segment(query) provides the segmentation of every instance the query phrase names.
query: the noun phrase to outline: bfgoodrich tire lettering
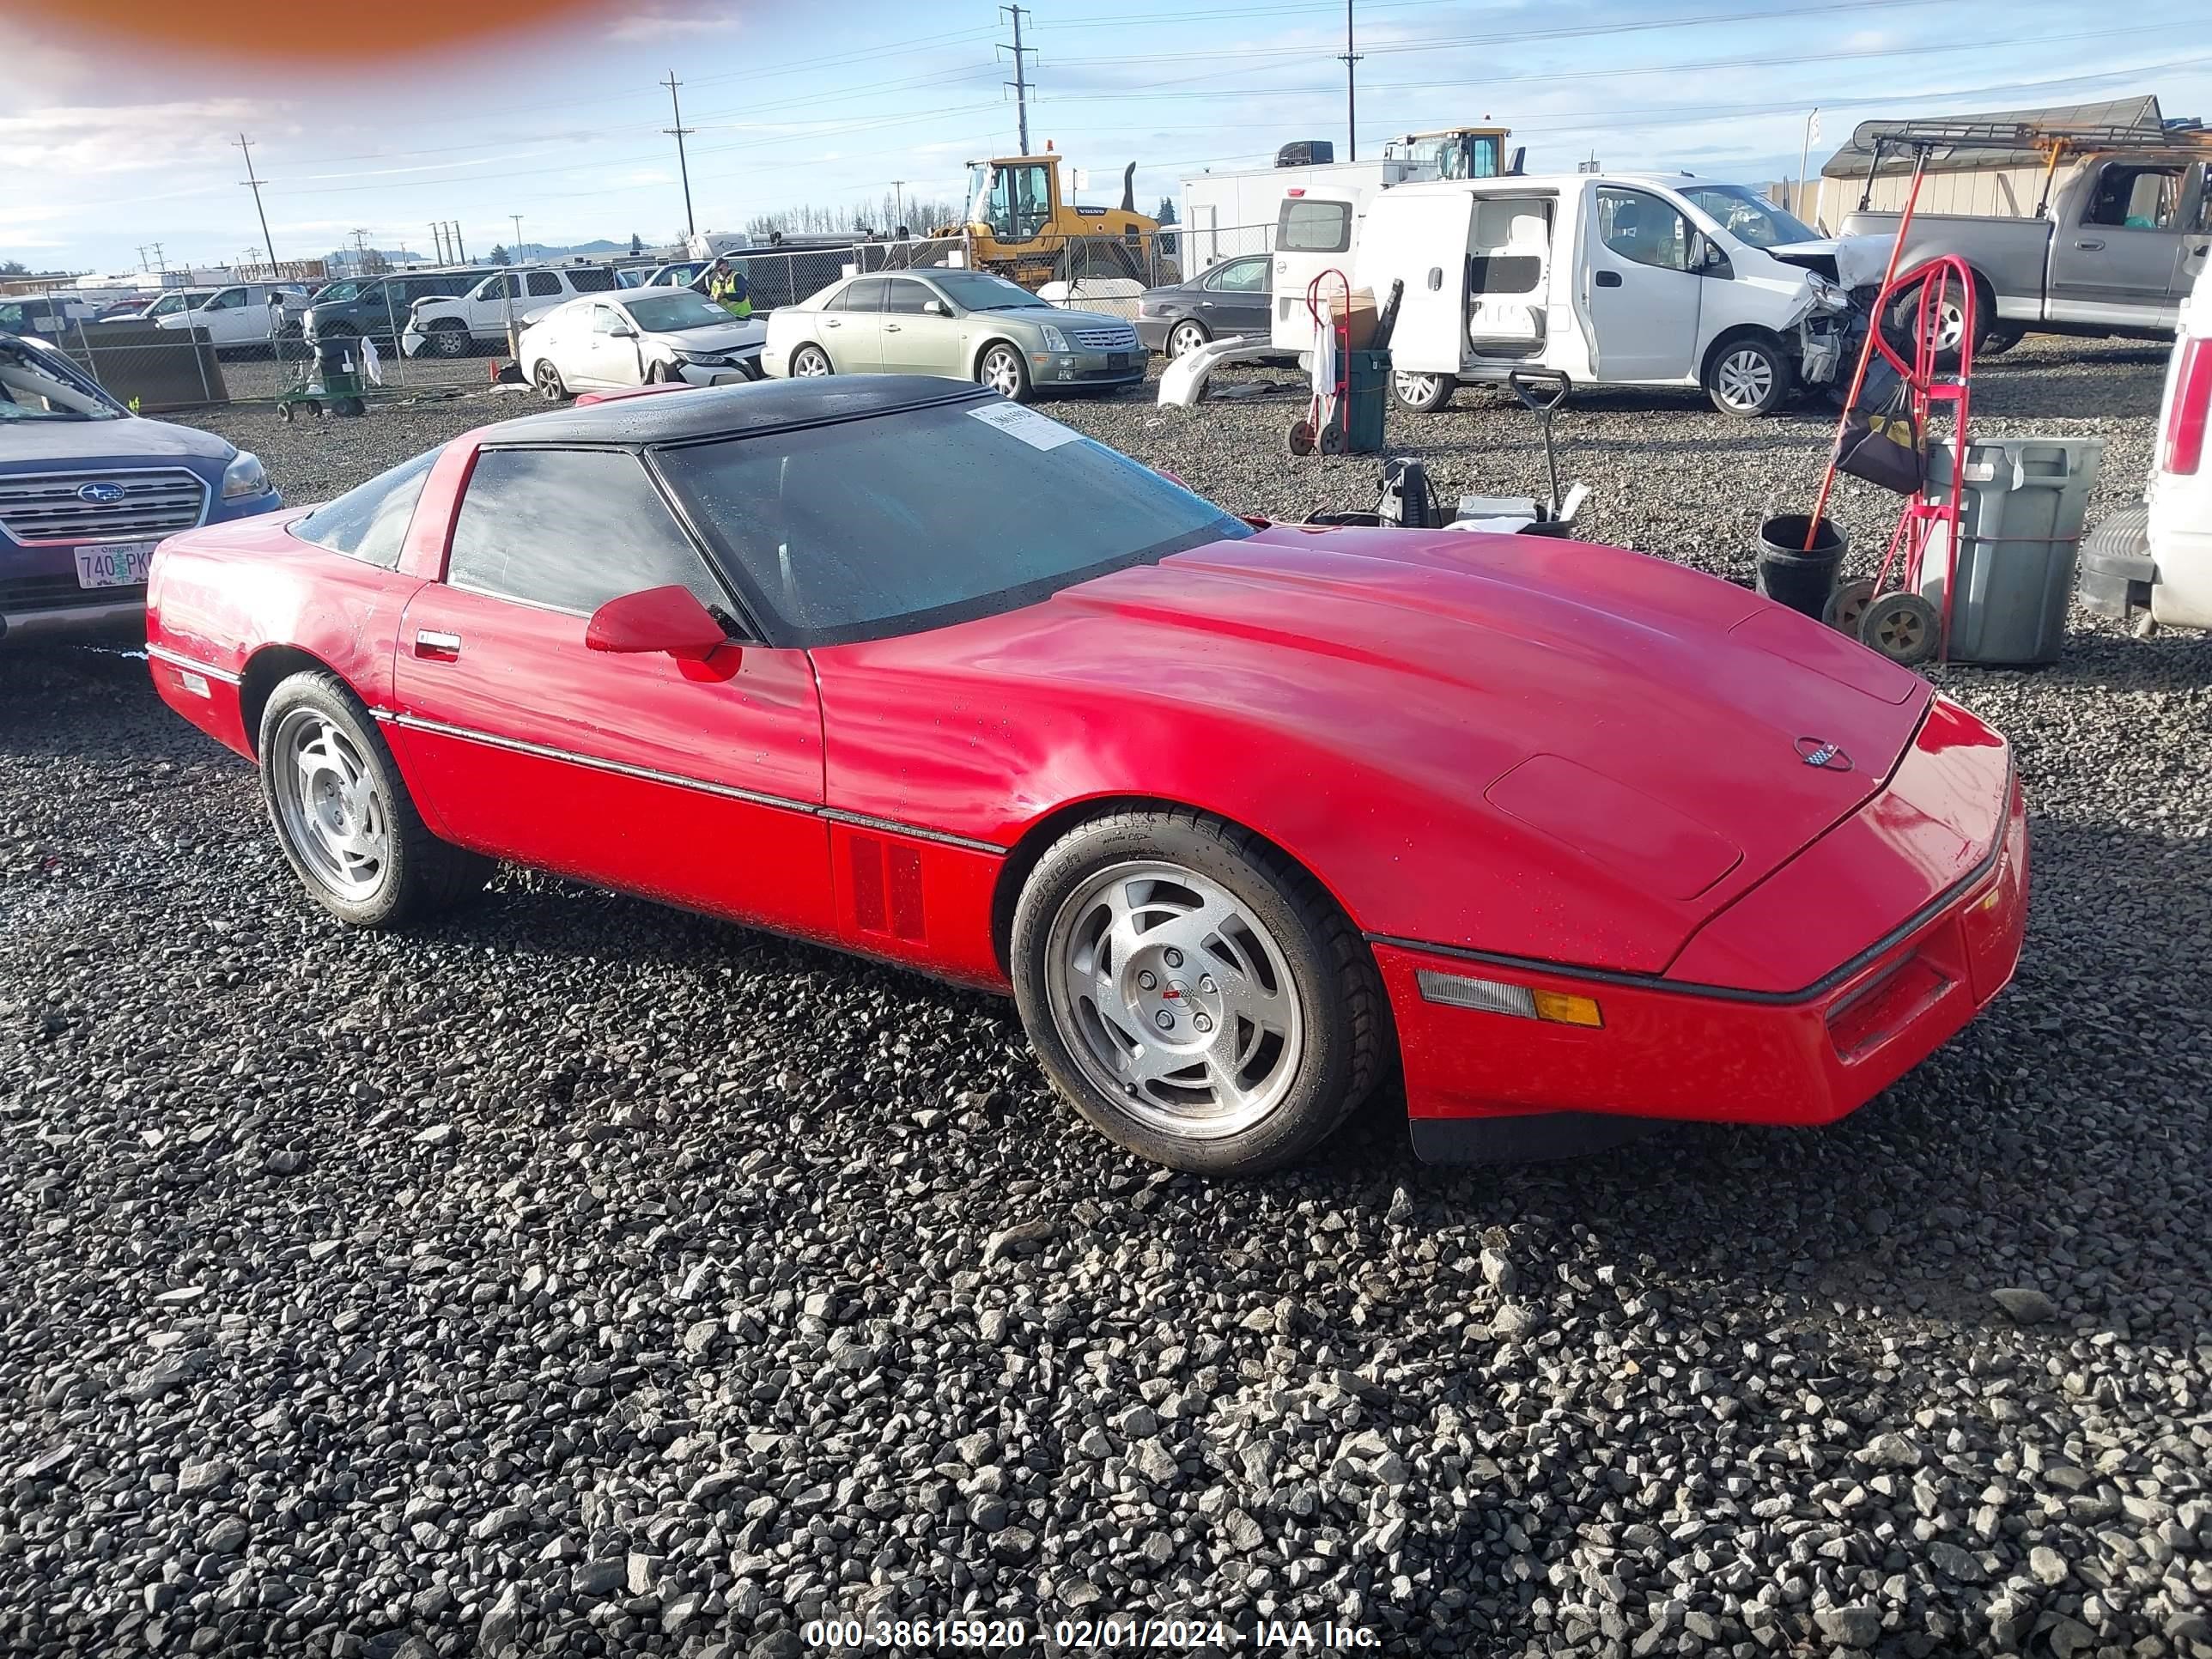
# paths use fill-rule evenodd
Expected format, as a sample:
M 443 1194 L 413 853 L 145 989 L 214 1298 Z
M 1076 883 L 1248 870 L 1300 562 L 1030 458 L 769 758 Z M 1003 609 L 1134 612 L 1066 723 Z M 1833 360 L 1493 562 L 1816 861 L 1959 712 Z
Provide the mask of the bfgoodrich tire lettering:
M 263 796 L 285 857 L 316 902 L 348 925 L 376 929 L 404 927 L 447 908 L 484 884 L 492 861 L 437 839 L 427 828 L 371 715 L 343 680 L 325 671 L 294 674 L 278 684 L 264 706 L 257 744 Z
M 1206 1174 L 1250 1175 L 1297 1161 L 1323 1139 L 1371 1088 L 1389 1054 L 1385 1005 L 1370 956 L 1352 925 L 1312 878 L 1255 836 L 1216 817 L 1184 810 L 1150 810 L 1103 816 L 1070 830 L 1045 852 L 1025 881 L 1015 912 L 1011 954 L 1017 1000 L 1033 1044 L 1050 1079 L 1091 1124 L 1133 1153 L 1173 1168 Z

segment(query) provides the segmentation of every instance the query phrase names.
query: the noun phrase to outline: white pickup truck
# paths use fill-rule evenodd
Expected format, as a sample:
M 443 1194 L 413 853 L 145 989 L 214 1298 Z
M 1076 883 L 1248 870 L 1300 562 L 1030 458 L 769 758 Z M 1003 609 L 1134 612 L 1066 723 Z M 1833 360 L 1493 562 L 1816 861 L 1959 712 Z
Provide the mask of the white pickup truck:
M 1272 345 L 1303 353 L 1313 343 L 1308 290 L 1318 279 L 1323 296 L 1340 290 L 1335 270 L 1383 302 L 1394 280 L 1404 285 L 1391 350 L 1395 399 L 1414 412 L 1441 408 L 1458 384 L 1504 380 L 1515 368 L 1565 375 L 1571 385 L 1702 387 L 1721 411 L 1750 419 L 1780 409 L 1798 386 L 1832 381 L 1863 312 L 1850 291 L 1877 283 L 1892 239 L 1826 240 L 1747 187 L 1676 175 L 1589 174 L 1411 182 L 1374 195 L 1355 231 L 1356 204 L 1348 193 L 1316 188 L 1285 199 L 1275 242 Z
M 309 302 L 305 285 L 295 283 L 246 283 L 216 289 L 196 307 L 177 309 L 155 318 L 157 328 L 174 331 L 202 330 L 216 349 L 270 347 L 275 340 L 296 334 Z
M 505 342 L 510 321 L 518 331 L 530 319 L 580 295 L 614 293 L 620 288 L 615 270 L 608 264 L 575 264 L 511 270 L 493 273 L 460 295 L 424 297 L 413 302 L 400 340 L 406 356 L 464 356 L 481 347 Z

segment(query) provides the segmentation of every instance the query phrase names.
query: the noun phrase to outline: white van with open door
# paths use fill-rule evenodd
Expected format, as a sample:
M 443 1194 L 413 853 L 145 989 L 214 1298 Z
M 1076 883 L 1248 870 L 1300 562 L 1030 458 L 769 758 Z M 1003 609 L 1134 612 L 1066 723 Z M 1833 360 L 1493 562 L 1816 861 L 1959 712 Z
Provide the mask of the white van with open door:
M 1860 312 L 1846 286 L 1879 270 L 1882 248 L 1844 248 L 1822 239 L 1747 188 L 1674 176 L 1583 174 L 1409 183 L 1375 198 L 1356 229 L 1348 276 L 1382 303 L 1394 279 L 1405 284 L 1391 349 L 1395 401 L 1416 412 L 1442 407 L 1458 384 L 1504 380 L 1515 368 L 1550 370 L 1578 385 L 1702 387 L 1722 411 L 1750 418 L 1779 409 L 1796 388 L 1835 379 Z M 1286 202 L 1278 252 L 1274 344 L 1305 350 L 1312 342 L 1305 296 L 1312 272 L 1348 256 L 1302 246 L 1323 240 L 1322 202 L 1305 210 L 1305 238 L 1291 236 L 1293 204 Z

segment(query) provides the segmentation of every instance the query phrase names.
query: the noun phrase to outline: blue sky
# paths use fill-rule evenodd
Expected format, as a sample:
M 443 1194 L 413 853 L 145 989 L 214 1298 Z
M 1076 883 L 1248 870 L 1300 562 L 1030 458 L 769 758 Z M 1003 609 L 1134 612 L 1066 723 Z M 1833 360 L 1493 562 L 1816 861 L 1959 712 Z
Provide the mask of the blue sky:
M 683 85 L 696 214 L 701 228 L 738 228 L 750 214 L 797 204 L 878 201 L 901 180 L 908 195 L 957 198 L 966 158 L 1015 149 L 1006 21 L 988 0 L 928 6 L 858 0 L 834 7 L 639 0 L 473 50 L 362 58 L 342 72 L 313 73 L 215 55 L 182 59 L 54 33 L 41 0 L 0 0 L 0 257 L 74 269 L 130 270 L 157 240 L 169 264 L 228 260 L 260 240 L 234 138 L 252 137 L 280 257 L 320 255 L 366 228 L 374 245 L 429 250 L 431 221 L 458 220 L 472 255 L 514 235 L 544 243 L 679 233 L 684 212 L 663 78 L 673 68 Z M 2099 27 L 2094 10 L 2061 0 L 1684 0 L 1661 5 L 1607 0 L 1356 0 L 1362 153 L 1393 132 L 1489 118 L 1514 128 L 1534 171 L 1566 167 L 1593 153 L 1611 167 L 1676 167 L 1754 182 L 1795 172 L 1806 112 L 1822 106 L 1822 149 L 1868 116 L 1962 112 L 2156 92 L 2168 115 L 2212 114 L 2212 52 L 2198 6 L 2150 0 Z M 1030 129 L 1090 173 L 1089 200 L 1109 200 L 1130 160 L 1147 211 L 1188 172 L 1264 162 L 1279 143 L 1310 136 L 1345 143 L 1344 8 L 1332 0 L 1041 0 L 1024 32 L 1037 49 Z M 374 7 L 301 9 L 301 28 L 377 19 Z

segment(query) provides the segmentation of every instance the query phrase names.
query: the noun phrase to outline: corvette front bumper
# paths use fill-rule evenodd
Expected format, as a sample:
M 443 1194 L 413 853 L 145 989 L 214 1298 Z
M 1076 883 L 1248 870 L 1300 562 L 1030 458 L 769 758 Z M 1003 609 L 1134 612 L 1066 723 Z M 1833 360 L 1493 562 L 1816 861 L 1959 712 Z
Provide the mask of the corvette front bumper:
M 1697 1121 L 1808 1127 L 1834 1122 L 1874 1097 L 1962 1030 L 2010 981 L 2023 946 L 2027 903 L 2028 855 L 2024 795 L 2008 767 L 1999 775 L 1993 832 L 1978 862 L 1863 951 L 1798 994 L 1676 980 L 1686 962 L 1725 960 L 1726 949 L 1686 950 L 1669 975 L 1594 975 L 1394 941 L 1373 944 L 1399 1034 L 1414 1148 L 1425 1159 L 1461 1161 L 1549 1156 L 1606 1145 L 1656 1121 Z M 1846 834 L 1827 836 L 1769 879 L 1767 902 L 1731 922 L 1743 934 L 1770 931 L 1778 914 L 1863 900 L 1838 873 L 1856 851 Z M 1590 1028 L 1449 1005 L 1425 997 L 1418 975 L 1425 971 L 1595 1000 L 1603 1024 Z M 1879 795 L 1859 815 L 1887 835 Z

